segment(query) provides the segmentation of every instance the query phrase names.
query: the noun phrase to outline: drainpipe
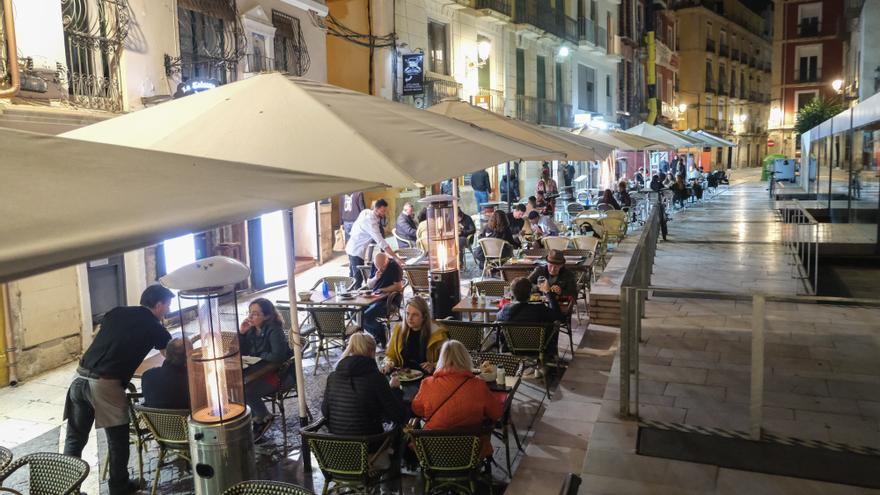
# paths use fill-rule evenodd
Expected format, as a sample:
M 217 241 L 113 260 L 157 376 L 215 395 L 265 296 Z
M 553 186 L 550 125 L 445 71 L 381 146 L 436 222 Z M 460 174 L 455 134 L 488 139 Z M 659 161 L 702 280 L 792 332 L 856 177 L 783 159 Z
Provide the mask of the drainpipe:
M 0 89 L 0 98 L 7 98 L 16 95 L 20 88 L 20 77 L 18 65 L 17 50 L 12 7 L 12 0 L 2 0 L 2 19 L 7 40 L 8 62 L 10 73 L 11 87 L 4 89 Z
M 15 339 L 12 328 L 12 324 L 11 311 L 12 307 L 9 286 L 8 284 L 1 284 L 0 291 L 3 297 L 0 303 L 5 306 L 3 312 L 4 316 L 5 342 L 9 385 L 14 386 L 18 383 Z

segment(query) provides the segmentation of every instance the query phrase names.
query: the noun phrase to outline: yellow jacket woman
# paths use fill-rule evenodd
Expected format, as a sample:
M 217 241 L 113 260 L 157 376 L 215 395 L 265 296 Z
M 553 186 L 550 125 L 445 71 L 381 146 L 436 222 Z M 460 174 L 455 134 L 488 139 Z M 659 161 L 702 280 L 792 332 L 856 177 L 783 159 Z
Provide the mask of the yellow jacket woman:
M 427 303 L 423 298 L 415 296 L 406 305 L 406 316 L 404 322 L 395 326 L 390 341 L 386 350 L 384 370 L 387 372 L 396 367 L 419 369 L 427 373 L 433 373 L 437 363 L 442 345 L 447 339 L 446 329 L 431 321 L 429 309 Z

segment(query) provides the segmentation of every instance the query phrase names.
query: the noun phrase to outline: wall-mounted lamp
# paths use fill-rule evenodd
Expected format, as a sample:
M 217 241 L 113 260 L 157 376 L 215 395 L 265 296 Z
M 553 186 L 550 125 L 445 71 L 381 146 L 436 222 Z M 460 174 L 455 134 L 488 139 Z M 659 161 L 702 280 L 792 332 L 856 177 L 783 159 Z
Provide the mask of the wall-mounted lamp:
M 568 47 L 564 45 L 559 48 L 558 53 L 558 57 L 563 58 L 567 57 L 570 53 L 570 51 Z
M 688 107 L 687 104 L 683 103 L 681 103 L 678 105 L 678 109 L 679 113 L 685 113 Z
M 831 85 L 835 92 L 840 93 L 843 87 L 844 81 L 841 79 L 835 79 L 832 83 Z
M 748 117 L 748 115 L 744 113 L 738 116 L 738 119 L 740 123 L 744 123 L 747 121 Z
M 478 69 L 484 67 L 490 57 L 492 46 L 490 41 L 483 39 L 477 43 L 477 60 L 475 61 L 466 56 L 467 65 L 469 69 Z

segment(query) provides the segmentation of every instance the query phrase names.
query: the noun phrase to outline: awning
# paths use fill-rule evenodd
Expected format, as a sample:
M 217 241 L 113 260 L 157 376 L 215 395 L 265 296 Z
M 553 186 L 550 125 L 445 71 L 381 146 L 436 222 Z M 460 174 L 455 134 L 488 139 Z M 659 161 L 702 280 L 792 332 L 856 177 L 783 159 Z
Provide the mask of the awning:
M 687 148 L 701 145 L 700 141 L 661 126 L 655 126 L 644 122 L 634 127 L 626 130 L 625 132 L 644 137 L 666 144 L 673 148 Z
M 428 108 L 427 113 L 438 114 L 487 129 L 511 139 L 517 140 L 565 154 L 557 158 L 579 161 L 584 160 L 600 160 L 604 158 L 602 151 L 560 137 L 540 127 L 521 121 L 502 116 L 460 100 L 445 100 Z
M 593 129 L 585 126 L 571 132 L 592 139 L 602 141 L 620 150 L 627 151 L 656 150 L 668 149 L 670 147 L 663 143 L 637 135 L 614 129 L 604 130 Z
M 288 170 L 96 143 L 0 128 L 0 146 L 4 158 L 0 163 L 0 194 L 3 198 L 0 208 L 0 281 L 7 281 L 69 265 L 154 244 L 185 233 L 198 232 L 346 192 L 377 187 L 375 182 Z
M 692 137 L 700 139 L 707 143 L 708 146 L 715 147 L 734 147 L 737 145 L 732 142 L 715 135 L 702 130 L 690 131 L 692 130 L 682 131 Z
M 66 133 L 66 137 L 185 154 L 344 177 L 361 178 L 391 186 L 408 187 L 433 183 L 507 161 L 562 158 L 559 153 L 505 137 L 482 128 L 384 99 L 313 81 L 273 73 L 256 76 Z
M 567 131 L 541 126 L 542 129 L 551 133 L 562 139 L 564 139 L 580 146 L 589 147 L 599 154 L 603 156 L 603 159 L 610 155 L 614 150 L 614 146 L 605 141 L 584 136 Z

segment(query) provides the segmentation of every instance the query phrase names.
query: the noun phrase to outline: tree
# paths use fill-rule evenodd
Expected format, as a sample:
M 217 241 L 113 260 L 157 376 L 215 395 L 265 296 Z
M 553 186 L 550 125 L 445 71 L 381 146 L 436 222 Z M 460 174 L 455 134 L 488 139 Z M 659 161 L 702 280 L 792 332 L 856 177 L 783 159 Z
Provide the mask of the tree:
M 795 129 L 799 136 L 805 132 L 819 125 L 835 115 L 843 111 L 843 106 L 836 102 L 819 97 L 817 97 L 803 107 L 798 113 L 795 125 Z

